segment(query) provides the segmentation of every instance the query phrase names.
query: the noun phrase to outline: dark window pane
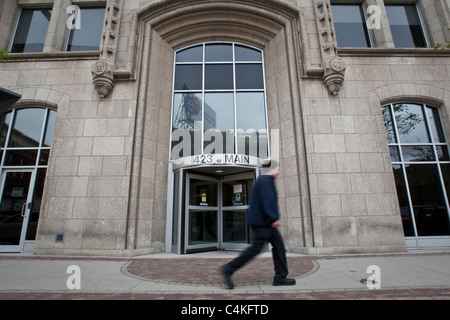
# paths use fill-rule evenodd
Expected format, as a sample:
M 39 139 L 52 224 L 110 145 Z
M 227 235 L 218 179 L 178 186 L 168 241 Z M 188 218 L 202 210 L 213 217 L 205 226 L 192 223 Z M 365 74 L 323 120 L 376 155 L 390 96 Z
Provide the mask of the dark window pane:
M 262 61 L 262 55 L 261 51 L 254 49 L 242 46 L 236 45 L 235 48 L 235 57 L 236 61 Z
M 230 44 L 209 44 L 211 45 L 206 45 L 205 52 L 205 61 L 208 62 L 214 62 L 221 61 L 219 62 L 230 61 L 230 63 L 233 59 L 232 45 Z
M 15 119 L 12 132 L 12 135 L 9 142 L 9 147 L 39 147 L 44 121 L 45 113 L 45 109 L 41 109 L 37 108 L 33 109 L 31 107 L 26 109 L 21 109 L 16 111 Z
M 449 215 L 445 203 L 442 190 L 442 186 L 436 165 L 409 165 L 406 169 L 411 197 L 417 229 L 419 236 L 437 236 L 450 235 L 449 220 Z
M 176 56 L 176 62 L 202 62 L 203 60 L 203 46 L 196 46 L 178 52 Z
M 405 162 L 430 161 L 435 161 L 435 157 L 433 147 L 431 146 L 402 146 L 401 148 L 402 150 L 403 158 Z
M 0 209 L 0 245 L 19 245 L 23 221 L 22 214 L 23 204 L 27 202 L 28 193 L 32 174 L 29 172 L 5 172 L 6 176 L 2 193 Z
M 234 85 L 233 84 L 233 64 L 214 64 L 212 65 L 205 65 L 205 89 L 233 89 Z
M 429 135 L 427 129 L 425 119 L 423 113 L 422 106 L 413 104 L 394 104 L 394 110 L 397 128 L 400 138 L 400 143 L 429 143 L 430 141 Z
M 36 234 L 39 218 L 42 199 L 45 181 L 46 173 L 47 169 L 38 169 L 36 179 L 32 203 L 28 225 L 26 236 L 26 240 L 30 241 L 34 241 L 36 238 Z
M 264 89 L 264 82 L 262 64 L 236 64 L 236 89 Z
M 49 23 L 51 14 L 51 10 L 46 9 L 38 10 L 31 10 L 22 10 L 11 50 L 13 52 L 39 52 L 43 51 L 44 44 L 47 33 Z
M 42 149 L 41 152 L 40 156 L 39 165 L 48 165 L 48 162 L 50 151 L 49 149 Z
M 218 239 L 217 216 L 217 211 L 196 211 L 190 210 L 189 215 L 190 215 L 189 222 L 189 239 L 188 244 L 191 245 L 203 244 L 212 243 L 216 243 Z
M 202 90 L 202 65 L 177 65 L 175 75 L 175 90 Z
M 427 46 L 417 10 L 415 5 L 386 5 L 386 10 L 395 46 L 408 48 L 419 47 L 425 47 Z
M 442 174 L 444 181 L 444 185 L 446 190 L 447 198 L 450 202 L 450 164 L 442 164 L 441 167 Z
M 11 150 L 6 152 L 4 166 L 35 166 L 37 157 L 38 151 L 37 149 L 27 149 L 23 150 Z
M 365 21 L 361 5 L 332 5 L 332 11 L 338 46 L 343 47 L 370 47 L 370 43 L 368 35 Z
M 450 161 L 449 151 L 448 150 L 448 146 L 436 146 L 437 156 L 438 154 L 439 161 Z
M 68 44 L 67 51 L 80 51 L 99 50 L 101 39 L 105 10 L 104 8 L 82 8 L 80 12 L 81 20 L 81 29 L 72 29 L 69 34 L 69 39 Z
M 393 170 L 395 179 L 398 198 L 400 208 L 400 212 L 403 226 L 405 236 L 415 236 L 415 234 L 412 220 L 411 211 L 407 194 L 407 191 L 404 177 L 402 167 L 401 165 L 393 165 Z

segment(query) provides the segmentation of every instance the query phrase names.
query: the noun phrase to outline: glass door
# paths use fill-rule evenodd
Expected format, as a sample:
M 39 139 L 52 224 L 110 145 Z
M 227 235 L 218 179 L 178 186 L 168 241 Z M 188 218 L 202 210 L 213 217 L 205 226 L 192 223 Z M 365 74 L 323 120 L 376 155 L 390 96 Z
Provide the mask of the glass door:
M 219 242 L 219 222 L 218 189 L 218 180 L 210 177 L 191 174 L 187 174 L 187 186 L 186 209 L 185 253 L 199 251 L 214 250 L 218 248 Z
M 0 222 L 0 252 L 22 252 L 24 247 L 30 214 L 32 206 L 32 197 L 34 185 L 31 182 L 35 180 L 35 170 L 4 170 L 1 179 Z
M 221 219 L 222 224 L 221 227 L 221 247 L 226 250 L 236 250 L 241 251 L 246 249 L 250 242 L 250 229 L 246 222 L 246 213 L 249 207 L 250 193 L 253 187 L 254 181 L 254 173 L 229 176 L 226 176 L 221 182 L 221 196 L 222 194 Z
M 254 173 L 247 173 L 216 178 L 208 176 L 193 174 L 187 174 L 186 189 L 186 199 L 184 249 L 184 253 L 198 252 L 203 251 L 220 249 L 241 251 L 246 249 L 250 242 L 250 231 L 246 221 L 246 215 L 249 205 L 249 198 L 254 182 Z

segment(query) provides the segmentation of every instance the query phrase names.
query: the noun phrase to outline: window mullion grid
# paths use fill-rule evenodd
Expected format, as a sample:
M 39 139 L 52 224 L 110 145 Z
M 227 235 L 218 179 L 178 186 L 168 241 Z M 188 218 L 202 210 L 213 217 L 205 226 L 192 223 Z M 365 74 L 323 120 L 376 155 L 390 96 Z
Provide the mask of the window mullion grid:
M 449 215 L 450 213 L 450 208 L 449 201 L 445 187 L 444 178 L 442 172 L 439 158 L 435 141 L 435 137 L 433 135 L 430 124 L 427 109 L 427 107 L 424 103 L 422 106 L 427 128 L 432 144 L 432 146 L 435 158 L 435 164 L 437 167 L 438 172 L 441 191 L 443 196 L 447 211 L 447 215 Z M 439 116 L 439 121 L 442 121 L 440 120 L 441 118 L 439 112 L 438 114 Z M 440 142 L 439 145 L 443 145 Z M 445 137 L 445 134 L 442 135 Z M 450 215 L 448 218 L 450 219 Z

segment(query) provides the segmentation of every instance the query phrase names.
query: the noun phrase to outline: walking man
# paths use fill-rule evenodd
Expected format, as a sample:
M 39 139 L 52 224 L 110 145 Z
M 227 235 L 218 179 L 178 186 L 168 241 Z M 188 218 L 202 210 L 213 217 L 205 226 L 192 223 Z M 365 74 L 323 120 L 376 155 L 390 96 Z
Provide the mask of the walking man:
M 255 184 L 251 195 L 250 204 L 247 214 L 247 222 L 253 230 L 254 238 L 252 244 L 238 257 L 227 264 L 219 268 L 219 270 L 228 289 L 234 289 L 234 284 L 231 279 L 232 274 L 259 254 L 267 242 L 271 243 L 273 260 L 275 268 L 275 275 L 273 281 L 273 286 L 296 285 L 296 280 L 287 278 L 288 273 L 288 269 L 285 249 L 282 237 L 278 229 L 280 226 L 277 193 L 274 180 L 279 176 L 279 166 L 268 171 L 266 175 L 261 175 L 257 180 Z

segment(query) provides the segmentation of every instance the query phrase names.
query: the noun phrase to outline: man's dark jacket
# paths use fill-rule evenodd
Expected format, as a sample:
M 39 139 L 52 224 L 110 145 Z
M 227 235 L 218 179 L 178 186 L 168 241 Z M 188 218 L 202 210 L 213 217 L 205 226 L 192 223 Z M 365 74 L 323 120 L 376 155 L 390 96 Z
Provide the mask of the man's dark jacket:
M 268 175 L 261 175 L 257 180 L 251 193 L 250 206 L 248 210 L 246 220 L 248 224 L 258 226 L 269 226 L 275 221 L 279 220 L 279 214 L 277 200 L 277 193 L 274 181 L 272 177 Z

